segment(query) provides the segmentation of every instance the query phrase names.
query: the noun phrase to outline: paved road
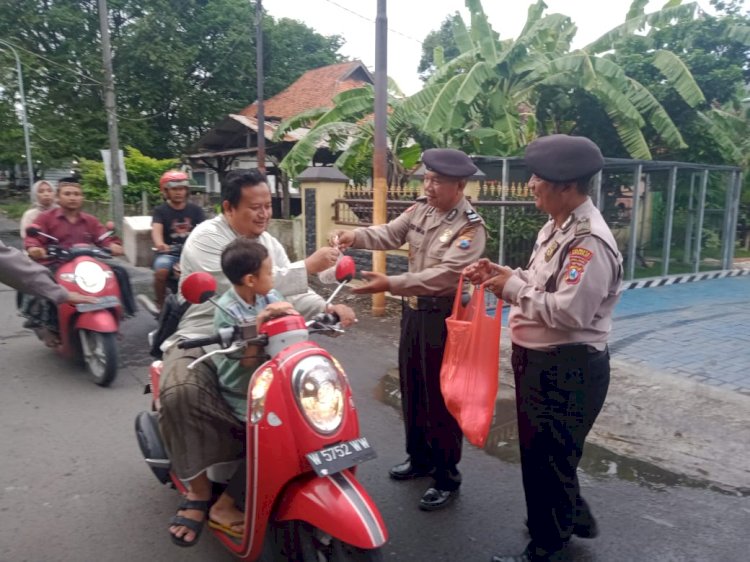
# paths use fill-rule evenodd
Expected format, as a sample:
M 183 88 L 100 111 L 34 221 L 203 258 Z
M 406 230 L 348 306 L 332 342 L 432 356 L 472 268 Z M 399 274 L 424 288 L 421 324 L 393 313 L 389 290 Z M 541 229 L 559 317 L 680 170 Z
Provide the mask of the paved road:
M 208 535 L 193 549 L 177 549 L 166 539 L 166 524 L 178 501 L 174 493 L 158 484 L 143 463 L 132 430 L 134 415 L 149 403 L 141 393 L 149 360 L 144 351 L 143 337 L 154 321 L 142 314 L 124 324 L 121 345 L 122 371 L 111 389 L 101 389 L 90 383 L 77 367 L 60 360 L 23 329 L 14 311 L 13 293 L 0 287 L 0 353 L 3 390 L 0 394 L 0 475 L 0 562 L 32 561 L 231 560 Z M 522 550 L 526 540 L 523 531 L 524 506 L 512 424 L 512 403 L 500 401 L 490 446 L 484 452 L 466 445 L 461 465 L 465 484 L 458 502 L 448 511 L 427 514 L 415 508 L 426 482 L 394 483 L 385 476 L 388 467 L 404 458 L 402 426 L 385 373 L 396 365 L 396 321 L 366 318 L 345 337 L 325 342 L 349 372 L 364 429 L 380 456 L 361 468 L 359 475 L 381 510 L 392 537 L 385 549 L 386 560 L 487 561 L 491 552 Z M 750 498 L 736 489 L 720 492 L 707 483 L 596 447 L 587 447 L 581 472 L 584 491 L 599 517 L 603 533 L 596 541 L 576 541 L 571 548 L 574 560 L 610 562 L 671 561 L 745 561 L 750 547 Z M 679 373 L 662 373 L 650 367 L 653 355 L 670 352 L 672 341 L 647 354 L 642 346 L 655 334 L 680 329 L 688 316 L 680 303 L 689 298 L 652 297 L 658 289 L 635 289 L 624 295 L 619 314 L 613 346 L 621 346 L 616 355 L 629 353 L 646 377 L 663 376 L 663 383 L 645 389 L 647 396 L 659 396 L 669 380 L 685 379 L 696 388 L 707 388 L 711 397 L 731 395 L 744 400 L 743 393 L 692 381 Z M 643 395 L 632 396 L 633 387 L 613 387 L 609 402 L 624 407 L 609 417 L 631 428 L 665 425 L 671 420 L 652 421 L 638 405 Z M 708 324 L 719 311 L 726 317 L 743 302 L 734 298 L 721 309 L 715 301 L 698 315 L 691 311 L 692 327 Z M 706 282 L 664 288 L 664 292 L 713 288 Z M 656 440 L 650 445 L 657 455 L 668 447 L 665 440 Z M 676 315 L 659 330 L 657 324 L 667 314 Z M 704 413 L 722 419 L 715 404 Z M 688 409 L 681 416 L 686 419 L 698 413 Z M 729 336 L 741 339 L 744 334 L 730 331 Z M 694 457 L 711 456 L 693 449 Z M 147 274 L 141 271 L 135 277 L 146 281 Z M 701 458 L 698 467 L 713 459 Z M 716 341 L 705 342 L 709 350 Z
M 652 370 L 681 376 L 716 387 L 736 391 L 750 396 L 750 297 L 750 275 L 625 291 L 616 310 L 611 344 L 612 352 L 623 360 L 644 365 Z
M 174 493 L 155 482 L 142 461 L 132 431 L 134 414 L 147 406 L 148 397 L 141 395 L 148 359 L 143 352 L 143 335 L 153 323 L 144 314 L 124 324 L 121 345 L 122 370 L 111 389 L 96 388 L 75 366 L 60 360 L 20 327 L 20 320 L 13 315 L 13 291 L 0 290 L 0 349 L 3 389 L 0 395 L 0 440 L 3 452 L 0 458 L 0 561 L 34 561 L 231 560 L 208 535 L 194 549 L 177 549 L 166 538 L 166 524 L 178 500 Z M 427 482 L 395 483 L 386 478 L 387 467 L 403 459 L 402 424 L 397 410 L 388 403 L 386 370 L 396 364 L 394 321 L 363 318 L 358 328 L 343 338 L 324 342 L 349 371 L 364 429 L 380 456 L 360 469 L 360 477 L 380 507 L 392 537 L 385 550 L 386 560 L 451 561 L 488 560 L 489 554 L 500 549 L 521 550 L 525 542 L 522 523 L 524 511 L 519 468 L 513 459 L 513 441 L 495 439 L 492 455 L 466 445 L 461 466 L 465 480 L 462 496 L 448 512 L 422 513 L 415 506 Z M 689 486 L 654 472 L 588 450 L 588 467 L 582 475 L 586 494 L 600 518 L 603 536 L 595 541 L 577 541 L 571 549 L 576 560 L 609 562 L 672 561 L 745 561 L 749 543 L 746 533 L 750 520 L 748 498 Z M 639 478 L 629 478 L 614 465 L 639 472 Z

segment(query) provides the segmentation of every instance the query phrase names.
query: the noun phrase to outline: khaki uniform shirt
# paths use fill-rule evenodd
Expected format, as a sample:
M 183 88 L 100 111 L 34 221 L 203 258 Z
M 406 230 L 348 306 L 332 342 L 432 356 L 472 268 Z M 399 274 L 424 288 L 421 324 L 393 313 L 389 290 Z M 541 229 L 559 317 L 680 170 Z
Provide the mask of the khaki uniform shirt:
M 486 240 L 486 233 L 483 221 L 464 197 L 451 211 L 442 212 L 426 203 L 426 198 L 419 198 L 417 202 L 388 224 L 356 229 L 353 247 L 380 250 L 396 249 L 409 242 L 409 273 L 390 276 L 390 292 L 395 295 L 410 296 L 454 296 L 462 270 L 483 256 Z
M 55 282 L 49 269 L 44 266 L 33 261 L 16 248 L 7 246 L 0 241 L 0 283 L 10 286 L 20 291 L 51 300 L 58 304 L 67 300 L 68 294 L 66 290 Z
M 509 319 L 512 342 L 530 349 L 549 350 L 558 345 L 588 344 L 601 351 L 605 348 L 610 330 L 613 310 L 620 296 L 622 276 L 622 259 L 611 231 L 589 197 L 557 230 L 551 219 L 540 231 L 527 269 L 516 269 L 504 287 L 502 298 L 512 304 Z

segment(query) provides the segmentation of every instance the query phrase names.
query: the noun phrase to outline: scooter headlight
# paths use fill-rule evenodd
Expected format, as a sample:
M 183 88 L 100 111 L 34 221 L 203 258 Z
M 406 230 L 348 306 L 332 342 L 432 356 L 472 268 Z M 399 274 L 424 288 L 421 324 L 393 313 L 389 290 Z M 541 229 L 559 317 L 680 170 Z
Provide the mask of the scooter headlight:
M 273 380 L 273 373 L 271 368 L 266 368 L 261 371 L 255 373 L 253 376 L 249 386 L 250 412 L 250 422 L 254 424 L 259 422 L 264 413 L 266 396 Z
M 338 429 L 343 421 L 344 407 L 344 380 L 330 360 L 323 356 L 317 355 L 304 358 L 297 364 L 293 378 L 293 389 L 299 405 L 306 418 L 316 431 L 325 434 L 332 433 Z
M 75 275 L 75 282 L 80 289 L 89 293 L 99 293 L 104 289 L 107 277 L 106 273 L 98 263 L 91 261 L 82 261 L 76 265 L 74 273 Z

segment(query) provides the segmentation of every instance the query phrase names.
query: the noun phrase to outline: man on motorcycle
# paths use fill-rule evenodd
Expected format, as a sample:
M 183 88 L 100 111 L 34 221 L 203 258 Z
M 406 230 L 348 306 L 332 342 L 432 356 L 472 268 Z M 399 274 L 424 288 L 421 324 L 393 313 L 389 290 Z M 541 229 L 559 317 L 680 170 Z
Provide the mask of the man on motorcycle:
M 29 256 L 43 264 L 54 268 L 54 262 L 48 255 L 47 248 L 53 244 L 62 249 L 68 249 L 78 244 L 87 244 L 109 249 L 113 256 L 123 255 L 123 249 L 119 239 L 107 230 L 96 217 L 82 211 L 83 193 L 79 181 L 72 176 L 58 181 L 58 199 L 59 207 L 43 213 L 37 217 L 34 226 L 41 232 L 24 238 L 24 245 Z M 41 300 L 33 301 L 26 295 L 20 299 L 20 307 L 25 314 L 34 318 L 38 324 L 46 324 L 52 331 L 57 329 L 56 309 L 49 301 Z M 127 314 L 133 314 L 136 310 L 127 272 L 120 265 L 110 264 L 117 278 L 123 300 L 123 306 Z M 40 233 L 56 238 L 56 243 Z
M 159 182 L 161 192 L 165 202 L 155 208 L 153 212 L 151 237 L 157 253 L 152 267 L 154 271 L 154 289 L 156 305 L 160 310 L 164 302 L 168 280 L 174 269 L 179 263 L 182 246 L 193 228 L 205 220 L 205 216 L 202 208 L 188 201 L 189 193 L 189 183 L 187 174 L 178 170 L 169 170 L 162 175 Z
M 211 485 L 204 471 L 212 465 L 244 458 L 245 424 L 239 421 L 219 391 L 216 369 L 212 362 L 204 362 L 189 371 L 187 365 L 205 353 L 204 349 L 180 350 L 175 344 L 183 339 L 213 335 L 214 306 L 211 302 L 189 307 L 181 319 L 176 333 L 163 343 L 164 361 L 160 385 L 160 427 L 175 475 L 188 483 L 187 499 L 180 506 L 170 530 L 174 542 L 182 546 L 191 546 L 196 542 L 205 519 L 211 496 Z M 222 214 L 199 225 L 188 237 L 181 258 L 181 274 L 186 276 L 195 271 L 208 272 L 217 279 L 217 293 L 223 293 L 232 286 L 221 270 L 221 253 L 228 244 L 239 237 L 247 237 L 265 246 L 271 256 L 275 288 L 302 314 L 309 317 L 325 309 L 325 300 L 307 287 L 307 275 L 317 273 L 334 265 L 339 255 L 337 248 L 323 247 L 304 260 L 291 263 L 281 243 L 266 231 L 272 213 L 271 194 L 264 175 L 258 169 L 237 169 L 229 172 L 222 181 Z M 329 311 L 337 313 L 343 326 L 351 325 L 355 319 L 354 312 L 346 305 L 329 305 Z M 194 520 L 193 529 L 180 523 L 183 518 Z M 216 515 L 216 523 L 232 526 L 233 521 L 223 521 Z
M 59 208 L 53 209 L 38 216 L 35 222 L 40 231 L 58 239 L 57 245 L 66 249 L 76 244 L 91 244 L 110 249 L 113 255 L 123 255 L 123 250 L 118 238 L 111 236 L 102 237 L 108 231 L 95 216 L 81 211 L 83 203 L 83 193 L 80 184 L 76 178 L 71 177 L 58 180 L 58 198 Z M 24 244 L 29 256 L 36 260 L 44 263 L 47 257 L 47 246 L 52 242 L 42 235 L 25 236 Z

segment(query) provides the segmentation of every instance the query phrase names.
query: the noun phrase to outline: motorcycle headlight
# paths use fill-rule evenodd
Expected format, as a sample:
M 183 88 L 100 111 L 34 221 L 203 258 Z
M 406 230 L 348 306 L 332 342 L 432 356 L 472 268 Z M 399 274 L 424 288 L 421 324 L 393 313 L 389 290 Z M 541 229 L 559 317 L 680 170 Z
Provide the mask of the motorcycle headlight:
M 266 395 L 273 380 L 273 373 L 271 368 L 266 368 L 254 374 L 249 386 L 250 416 L 251 423 L 256 424 L 262 417 L 264 412 Z
M 297 364 L 293 378 L 293 389 L 299 405 L 306 418 L 316 431 L 325 434 L 333 433 L 339 428 L 343 420 L 344 406 L 344 382 L 339 372 L 330 361 L 325 357 L 317 355 L 304 358 Z
M 104 270 L 96 262 L 90 261 L 82 261 L 75 266 L 75 281 L 78 287 L 82 290 L 91 293 L 98 293 L 103 290 L 106 282 L 107 276 Z

